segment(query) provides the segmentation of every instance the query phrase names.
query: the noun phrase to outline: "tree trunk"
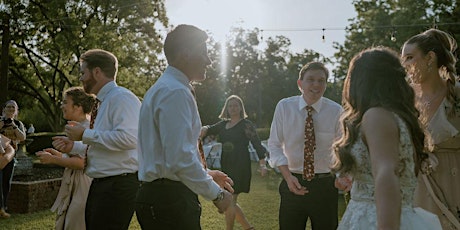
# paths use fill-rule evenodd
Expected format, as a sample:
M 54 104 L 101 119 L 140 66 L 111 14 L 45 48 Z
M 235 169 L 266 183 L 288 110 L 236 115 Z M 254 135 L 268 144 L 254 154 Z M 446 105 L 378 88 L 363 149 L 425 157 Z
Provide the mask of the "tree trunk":
M 5 103 L 8 98 L 8 79 L 9 57 L 10 36 L 9 25 L 9 15 L 5 14 L 4 15 L 2 21 L 2 29 L 3 33 L 2 40 L 2 45 L 0 69 L 0 103 Z

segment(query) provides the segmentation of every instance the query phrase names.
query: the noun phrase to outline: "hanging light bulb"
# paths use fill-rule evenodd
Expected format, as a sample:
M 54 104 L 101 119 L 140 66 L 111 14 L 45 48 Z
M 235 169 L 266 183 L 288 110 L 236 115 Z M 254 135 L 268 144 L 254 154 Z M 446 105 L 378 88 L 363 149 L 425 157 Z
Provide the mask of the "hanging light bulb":
M 87 24 L 85 22 L 82 26 L 82 29 L 86 29 L 87 28 Z
M 325 28 L 322 28 L 322 42 L 325 43 Z
M 153 12 L 153 16 L 156 17 L 159 15 L 157 8 L 155 7 Z
M 80 32 L 79 37 L 79 38 L 83 38 L 84 36 L 83 32 Z
M 56 32 L 61 32 L 61 27 L 58 27 L 56 30 Z
M 113 23 L 117 23 L 119 21 L 118 16 L 117 14 L 113 20 Z

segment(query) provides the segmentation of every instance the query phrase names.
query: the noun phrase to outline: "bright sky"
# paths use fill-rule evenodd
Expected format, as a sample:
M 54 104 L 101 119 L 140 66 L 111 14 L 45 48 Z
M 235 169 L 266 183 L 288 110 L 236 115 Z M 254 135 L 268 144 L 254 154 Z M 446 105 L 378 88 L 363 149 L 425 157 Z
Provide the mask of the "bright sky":
M 181 24 L 191 24 L 208 31 L 213 34 L 215 40 L 223 40 L 232 26 L 238 26 L 249 29 L 258 28 L 264 31 L 262 36 L 265 38 L 277 35 L 282 35 L 288 37 L 291 41 L 291 51 L 299 52 L 305 49 L 311 49 L 324 55 L 331 58 L 335 51 L 332 45 L 333 42 L 343 43 L 345 39 L 345 27 L 349 24 L 348 19 L 352 18 L 356 16 L 351 0 L 230 0 L 165 0 L 167 15 L 171 23 L 175 26 Z M 325 42 L 321 41 L 324 27 Z

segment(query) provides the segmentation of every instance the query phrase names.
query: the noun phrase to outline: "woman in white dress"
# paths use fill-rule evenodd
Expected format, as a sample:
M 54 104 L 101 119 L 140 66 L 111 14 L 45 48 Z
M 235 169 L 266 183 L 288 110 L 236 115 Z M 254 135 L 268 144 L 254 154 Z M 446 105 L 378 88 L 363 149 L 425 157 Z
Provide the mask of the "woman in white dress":
M 82 230 L 86 229 L 85 224 L 85 207 L 91 180 L 84 172 L 86 153 L 85 149 L 76 150 L 70 151 L 66 154 L 62 153 L 52 147 L 36 153 L 42 163 L 59 165 L 66 168 L 63 175 L 60 189 L 55 202 L 51 209 L 57 213 L 55 230 L 69 230 L 73 229 L 78 230 Z M 95 97 L 85 93 L 82 87 L 72 87 L 65 91 L 61 108 L 63 112 L 63 117 L 67 120 L 76 121 L 89 128 L 89 116 L 95 101 Z M 55 137 L 53 144 L 56 148 L 61 149 L 59 144 L 66 137 Z
M 338 229 L 409 229 L 426 230 L 442 229 L 437 216 L 422 209 L 413 207 L 413 196 L 417 181 L 417 175 L 420 171 L 422 161 L 427 158 L 427 154 L 423 152 L 424 136 L 417 119 L 418 113 L 414 104 L 414 92 L 405 79 L 406 75 L 405 69 L 401 65 L 398 54 L 387 48 L 380 47 L 365 50 L 358 54 L 352 59 L 344 85 L 343 102 L 345 111 L 342 118 L 342 125 L 343 136 L 334 146 L 336 160 L 333 169 L 341 175 L 351 175 L 353 179 L 350 201 L 339 225 Z

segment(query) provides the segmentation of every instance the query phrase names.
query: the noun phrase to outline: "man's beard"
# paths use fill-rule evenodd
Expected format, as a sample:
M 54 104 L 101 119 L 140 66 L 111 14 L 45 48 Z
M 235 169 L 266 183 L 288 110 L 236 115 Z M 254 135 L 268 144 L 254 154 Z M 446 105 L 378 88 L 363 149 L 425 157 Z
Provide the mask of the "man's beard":
M 85 92 L 89 94 L 92 94 L 92 90 L 95 85 L 96 85 L 96 81 L 92 73 L 89 77 L 89 80 L 88 80 L 84 82 L 83 83 L 83 87 Z

